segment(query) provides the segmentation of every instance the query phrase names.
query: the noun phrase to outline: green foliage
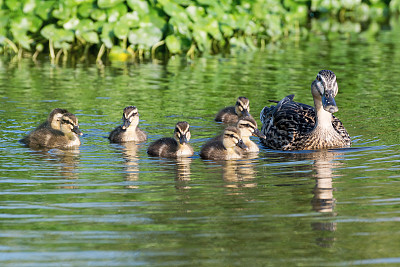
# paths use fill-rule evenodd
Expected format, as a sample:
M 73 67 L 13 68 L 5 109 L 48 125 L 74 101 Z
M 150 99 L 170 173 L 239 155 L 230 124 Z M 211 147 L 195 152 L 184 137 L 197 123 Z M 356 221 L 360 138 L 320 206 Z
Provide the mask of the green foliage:
M 389 12 L 396 13 L 400 12 L 400 0 L 282 0 L 156 0 L 20 0 L 0 0 L 0 45 L 4 46 L 12 42 L 28 50 L 36 49 L 40 43 L 46 49 L 51 40 L 54 48 L 75 51 L 87 51 L 87 47 L 95 47 L 99 51 L 102 46 L 113 50 L 114 55 L 120 51 L 126 52 L 127 46 L 133 51 L 150 51 L 153 46 L 159 47 L 165 44 L 161 51 L 167 51 L 172 54 L 188 52 L 192 55 L 196 52 L 215 53 L 227 48 L 234 49 L 253 49 L 262 44 L 278 41 L 288 36 L 307 37 L 310 30 L 314 32 L 331 36 L 338 34 L 356 34 L 361 32 L 361 22 L 380 22 L 387 18 Z M 311 28 L 309 22 L 312 17 Z

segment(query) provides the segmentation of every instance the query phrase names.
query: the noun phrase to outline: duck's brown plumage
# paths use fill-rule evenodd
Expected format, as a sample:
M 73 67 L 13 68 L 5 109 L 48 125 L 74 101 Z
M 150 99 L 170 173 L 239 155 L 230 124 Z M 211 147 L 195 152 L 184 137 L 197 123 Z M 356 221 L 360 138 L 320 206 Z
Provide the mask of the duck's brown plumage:
M 220 122 L 222 122 L 228 124 L 236 124 L 240 118 L 247 116 L 250 116 L 249 111 L 250 111 L 249 100 L 248 98 L 244 97 L 238 97 L 235 106 L 229 106 L 223 109 L 218 112 L 215 118 L 215 121 Z
M 293 101 L 295 95 L 290 95 L 284 98 L 280 101 L 271 101 L 278 104 L 266 107 L 261 111 L 260 118 L 263 124 L 262 131 L 267 139 L 260 139 L 263 144 L 272 149 L 287 150 L 294 150 L 317 149 L 347 147 L 351 146 L 351 142 L 350 137 L 340 120 L 330 113 L 337 111 L 337 107 L 334 98 L 337 92 L 336 76 L 332 71 L 324 70 L 319 72 L 316 79 L 312 84 L 312 91 L 316 108 L 311 106 Z M 318 117 L 316 114 L 316 109 L 318 112 Z
M 123 124 L 117 127 L 112 131 L 110 132 L 109 137 L 110 142 L 114 143 L 133 142 L 143 142 L 147 140 L 147 134 L 142 130 L 138 127 L 139 121 L 139 114 L 137 108 L 134 106 L 129 106 L 124 109 L 123 114 L 122 121 L 123 119 Z
M 191 135 L 189 127 L 191 126 L 186 122 L 178 122 L 174 130 L 174 138 L 167 137 L 159 139 L 150 144 L 148 148 L 147 153 L 151 156 L 163 157 L 170 158 L 184 157 L 188 157 L 192 156 L 194 152 L 192 147 L 187 143 L 190 139 Z
M 79 129 L 78 120 L 75 115 L 69 113 L 65 113 L 62 117 L 60 123 L 60 130 L 52 129 L 54 128 L 45 127 L 38 129 L 31 133 L 19 141 L 29 147 L 34 148 L 57 148 L 64 149 L 78 146 L 80 145 L 80 141 L 78 136 L 82 134 Z
M 223 135 L 220 137 L 213 138 L 206 142 L 201 149 L 200 153 L 200 157 L 204 159 L 219 160 L 237 159 L 242 157 L 244 151 L 240 149 L 236 149 L 234 148 L 239 147 L 243 149 L 247 149 L 246 145 L 243 142 L 240 135 L 240 130 L 236 127 L 230 126 L 225 129 Z

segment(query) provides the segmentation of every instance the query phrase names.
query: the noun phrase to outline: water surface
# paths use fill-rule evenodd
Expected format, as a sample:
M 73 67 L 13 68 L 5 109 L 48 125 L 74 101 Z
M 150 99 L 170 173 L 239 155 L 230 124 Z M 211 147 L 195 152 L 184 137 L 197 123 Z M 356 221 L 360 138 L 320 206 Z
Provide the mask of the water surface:
M 248 266 L 296 265 L 317 266 L 400 264 L 399 189 L 400 174 L 399 133 L 400 41 L 397 32 L 381 32 L 376 41 L 329 41 L 311 40 L 302 44 L 291 43 L 257 52 L 249 52 L 227 56 L 206 56 L 190 62 L 180 58 L 174 58 L 165 63 L 153 62 L 138 64 L 117 63 L 101 68 L 93 64 L 85 64 L 52 66 L 47 60 L 40 61 L 0 59 L 0 185 L 0 265 L 5 266 L 132 266 Z M 238 95 L 250 98 L 252 115 L 258 120 L 260 110 L 272 99 L 278 100 L 293 93 L 298 101 L 312 105 L 310 85 L 320 69 L 332 69 L 338 77 L 339 93 L 336 100 L 340 110 L 337 114 L 352 137 L 352 148 L 319 151 L 283 152 L 262 148 L 258 156 L 252 159 L 221 162 L 205 161 L 199 158 L 198 151 L 203 143 L 224 128 L 212 120 L 218 109 L 234 104 Z M 68 151 L 53 150 L 37 151 L 22 146 L 18 141 L 45 119 L 54 107 L 65 108 L 77 115 L 83 135 L 80 149 Z M 180 160 L 151 158 L 146 155 L 148 144 L 158 138 L 172 135 L 175 123 L 186 119 L 191 125 L 192 137 L 191 142 L 196 152 L 192 158 Z M 140 115 L 140 126 L 150 135 L 147 143 L 123 145 L 110 144 L 106 138 L 109 132 L 121 122 L 122 110 L 126 105 L 137 105 Z

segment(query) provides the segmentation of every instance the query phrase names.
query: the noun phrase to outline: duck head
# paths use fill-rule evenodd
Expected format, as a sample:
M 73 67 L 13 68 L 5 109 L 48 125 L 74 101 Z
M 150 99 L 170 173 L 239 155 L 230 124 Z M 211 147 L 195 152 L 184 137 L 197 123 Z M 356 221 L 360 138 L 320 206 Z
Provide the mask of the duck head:
M 249 100 L 248 98 L 244 97 L 238 97 L 237 101 L 235 105 L 235 110 L 236 114 L 240 117 L 250 116 L 249 111 L 250 111 Z
M 123 122 L 122 129 L 125 130 L 132 125 L 138 125 L 139 121 L 139 116 L 138 109 L 134 106 L 129 106 L 125 108 L 124 107 L 123 116 L 122 118 Z
M 187 121 L 181 121 L 183 122 L 178 122 L 175 127 L 174 133 L 174 137 L 177 142 L 182 145 L 188 143 L 191 137 L 191 134 L 189 128 L 189 123 L 185 122 Z
M 333 113 L 339 111 L 335 101 L 335 97 L 338 92 L 338 87 L 336 79 L 336 75 L 330 70 L 321 70 L 317 75 L 316 79 L 312 82 L 311 89 L 314 99 L 315 106 L 317 109 L 322 105 L 323 109 L 328 112 Z
M 244 143 L 241 137 L 240 130 L 236 127 L 230 126 L 226 128 L 225 128 L 223 136 L 223 144 L 226 149 L 232 148 L 236 146 L 237 146 L 243 149 L 248 149 L 248 148 Z

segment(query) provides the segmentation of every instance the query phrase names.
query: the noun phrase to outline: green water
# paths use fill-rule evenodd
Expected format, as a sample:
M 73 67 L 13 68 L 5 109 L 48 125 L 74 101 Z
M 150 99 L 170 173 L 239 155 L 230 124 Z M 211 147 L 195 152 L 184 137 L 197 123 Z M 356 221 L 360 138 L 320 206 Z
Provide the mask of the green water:
M 399 147 L 400 106 L 400 41 L 398 32 L 381 32 L 375 41 L 310 41 L 302 44 L 288 43 L 279 48 L 272 47 L 260 52 L 246 52 L 229 56 L 208 56 L 189 62 L 176 57 L 165 63 L 115 64 L 100 68 L 93 64 L 51 66 L 47 59 L 37 62 L 0 58 L 0 241 L 0 266 L 319 266 L 400 264 L 400 160 Z M 338 77 L 339 93 L 336 100 L 340 110 L 337 114 L 352 137 L 353 148 L 314 152 L 280 152 L 262 148 L 257 158 L 223 162 L 202 161 L 198 155 L 201 144 L 221 131 L 222 126 L 212 120 L 218 109 L 233 104 L 239 95 L 250 98 L 251 112 L 258 122 L 259 111 L 272 99 L 279 99 L 290 94 L 296 94 L 296 101 L 312 104 L 310 85 L 320 69 L 332 69 Z M 17 141 L 46 119 L 48 113 L 55 107 L 66 108 L 78 116 L 83 135 L 81 148 L 73 151 L 35 151 L 24 147 Z M 147 157 L 146 151 L 148 143 L 163 136 L 171 136 L 176 122 L 187 119 L 191 126 L 192 137 L 191 142 L 196 152 L 192 158 L 180 161 Z M 122 110 L 126 105 L 137 105 L 140 115 L 140 127 L 150 135 L 147 143 L 124 146 L 112 144 L 104 137 L 121 122 Z

